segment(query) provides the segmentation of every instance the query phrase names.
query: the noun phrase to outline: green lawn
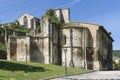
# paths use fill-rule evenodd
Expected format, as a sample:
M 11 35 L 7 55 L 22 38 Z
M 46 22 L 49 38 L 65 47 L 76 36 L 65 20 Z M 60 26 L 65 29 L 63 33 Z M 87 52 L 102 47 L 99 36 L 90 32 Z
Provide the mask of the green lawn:
M 37 63 L 31 62 L 22 62 L 12 61 L 0 60 L 0 80 L 41 80 L 47 78 L 53 77 L 64 76 L 64 67 L 54 65 L 50 65 L 49 63 L 49 65 Z M 72 74 L 84 72 L 88 72 L 88 70 L 86 70 L 75 68 L 68 68 L 68 74 Z

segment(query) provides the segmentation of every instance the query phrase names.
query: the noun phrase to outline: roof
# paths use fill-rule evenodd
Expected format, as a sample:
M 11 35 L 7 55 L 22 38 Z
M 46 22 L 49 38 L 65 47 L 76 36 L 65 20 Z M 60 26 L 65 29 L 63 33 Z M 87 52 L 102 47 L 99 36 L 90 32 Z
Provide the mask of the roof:
M 99 28 L 103 31 L 104 31 L 105 34 L 113 41 L 114 41 L 112 37 L 111 37 L 109 32 L 107 32 L 103 26 L 99 26 Z
M 101 26 L 103 25 L 91 23 L 85 22 L 81 22 L 71 21 L 71 23 L 79 23 L 92 25 L 97 26 Z
M 90 23 L 84 22 L 79 22 L 71 21 L 68 23 L 66 23 L 64 27 L 66 28 L 70 26 L 74 27 L 72 26 L 77 27 L 83 27 L 92 26 L 97 27 L 101 30 L 113 41 L 114 41 L 112 37 L 110 35 L 108 31 L 107 33 L 107 31 L 102 25 Z M 88 26 L 85 26 L 86 25 Z

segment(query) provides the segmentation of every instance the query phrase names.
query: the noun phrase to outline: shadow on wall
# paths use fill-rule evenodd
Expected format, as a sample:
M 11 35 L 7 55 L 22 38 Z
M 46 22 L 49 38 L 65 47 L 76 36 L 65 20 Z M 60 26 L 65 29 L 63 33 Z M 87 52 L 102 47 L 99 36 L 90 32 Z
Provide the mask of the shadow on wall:
M 44 56 L 41 50 L 41 44 L 39 42 L 39 38 L 36 43 L 33 39 L 33 41 L 31 41 L 30 54 L 30 61 L 33 62 L 37 62 L 44 63 L 45 59 L 44 61 Z
M 27 73 L 28 72 L 44 72 L 46 70 L 42 67 L 39 67 L 33 66 L 22 64 L 10 62 L 2 61 L 0 59 L 0 69 L 4 70 L 13 71 L 23 71 Z

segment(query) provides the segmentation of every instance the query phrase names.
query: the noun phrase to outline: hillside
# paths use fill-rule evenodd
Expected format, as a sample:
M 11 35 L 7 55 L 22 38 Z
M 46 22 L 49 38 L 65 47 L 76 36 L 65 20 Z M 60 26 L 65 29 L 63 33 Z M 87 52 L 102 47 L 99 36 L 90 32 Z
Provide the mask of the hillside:
M 4 44 L 0 42 L 0 59 L 6 59 L 6 48 L 5 44 Z
M 54 65 L 50 65 L 49 63 L 49 65 L 37 63 L 29 62 L 22 62 L 12 61 L 0 60 L 0 80 L 40 80 L 46 78 L 61 76 L 64 76 L 64 67 Z M 68 68 L 68 74 L 73 74 L 82 72 L 86 72 L 89 70 L 85 70 L 76 68 Z
M 116 59 L 120 59 L 120 50 L 113 50 L 113 60 Z

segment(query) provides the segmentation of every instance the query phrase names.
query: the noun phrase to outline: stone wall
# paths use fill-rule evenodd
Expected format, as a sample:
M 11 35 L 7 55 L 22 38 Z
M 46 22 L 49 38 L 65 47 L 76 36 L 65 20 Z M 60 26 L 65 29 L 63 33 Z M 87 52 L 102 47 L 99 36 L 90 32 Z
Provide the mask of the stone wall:
M 51 27 L 50 25 L 50 40 L 51 54 L 51 60 L 52 64 L 60 64 L 58 62 L 59 58 L 58 54 L 59 56 L 60 52 L 57 51 L 61 48 L 58 48 L 59 45 L 58 38 L 59 40 L 58 36 L 59 38 L 58 33 L 59 35 L 58 30 L 58 26 L 57 26 L 54 24 L 53 23 Z
M 15 37 L 9 36 L 9 38 L 7 44 L 7 59 L 10 60 L 17 60 L 17 52 L 16 54 L 17 48 L 17 39 Z
M 64 39 L 67 39 L 63 41 L 65 41 L 65 44 L 63 44 L 62 51 L 62 63 L 64 66 L 65 60 L 65 54 L 64 50 L 65 48 L 67 49 L 67 53 L 66 54 L 67 59 L 66 63 L 67 61 L 67 66 L 71 66 L 76 67 L 84 68 L 88 66 L 89 67 L 93 64 L 93 60 L 91 58 L 93 57 L 90 55 L 86 55 L 88 54 L 92 54 L 92 44 L 93 40 L 91 36 L 89 35 L 91 35 L 88 29 L 87 28 L 79 27 L 66 27 L 62 29 L 63 33 L 63 34 L 66 38 Z M 90 56 L 89 57 L 87 60 L 86 56 Z
M 101 70 L 112 69 L 112 40 L 110 40 L 108 36 L 102 31 L 104 30 L 99 29 L 98 32 L 97 36 L 98 40 L 97 39 L 98 43 L 98 48 L 99 46 L 98 51 L 98 57 L 100 64 L 100 68 Z
M 52 24 L 50 23 L 48 18 L 44 16 L 43 18 L 42 16 L 41 23 L 41 32 L 43 39 L 43 43 L 42 41 L 43 47 L 43 51 L 45 58 L 45 63 L 47 64 L 51 63 L 52 64 L 60 64 L 58 63 L 59 59 L 59 58 L 58 54 L 59 56 L 58 52 L 59 54 L 58 49 L 59 44 L 58 40 L 59 42 L 58 38 L 59 39 L 58 35 L 59 35 L 58 31 L 59 29 L 57 28 L 59 27 L 54 24 Z
M 17 61 L 27 61 L 25 62 L 30 61 L 30 37 L 28 36 L 20 36 L 18 37 L 17 38 L 17 48 L 16 46 L 17 50 L 16 53 L 17 51 Z
M 104 67 L 105 69 L 108 69 L 107 67 L 110 67 L 112 66 L 112 56 L 111 51 L 112 53 L 112 44 L 113 40 L 109 34 L 103 27 L 104 26 L 89 23 L 79 22 L 71 22 L 66 24 L 67 26 L 71 26 L 84 27 L 89 29 L 91 35 L 90 35 L 92 38 L 92 44 L 93 52 L 92 50 L 93 54 L 92 53 L 93 61 L 93 69 L 96 70 L 102 69 L 103 67 L 101 68 L 101 63 L 99 59 L 99 55 L 102 54 L 108 54 L 110 55 L 105 55 L 107 58 L 108 56 L 108 58 L 109 65 L 108 65 L 105 65 L 106 61 L 103 60 L 104 65 L 105 67 L 106 66 L 106 68 Z M 104 43 L 105 47 L 104 45 L 104 48 L 102 44 Z M 106 36 L 107 39 L 103 38 Z M 99 43 L 100 40 L 104 42 L 102 43 L 100 41 Z M 99 34 L 98 31 L 101 31 Z M 109 48 L 108 46 L 109 44 Z M 108 66 L 110 65 L 111 65 L 111 66 Z M 99 36 L 100 35 L 102 36 Z M 88 62 L 87 63 L 88 65 Z M 91 65 L 91 62 L 90 63 Z
M 70 9 L 68 8 L 64 9 L 56 9 L 55 11 L 56 15 L 60 21 L 64 22 L 65 23 L 69 23 L 70 21 Z
M 35 62 L 45 63 L 45 59 L 43 51 L 42 53 L 43 47 L 42 40 L 44 40 L 40 37 L 31 37 L 30 42 L 30 61 Z
M 7 53 L 11 55 L 8 55 L 8 59 L 11 60 L 16 59 L 14 60 L 21 61 L 25 61 L 28 62 L 26 61 L 30 62 L 28 61 L 36 62 L 45 63 L 44 60 L 45 62 L 44 56 L 42 50 L 42 41 L 43 39 L 39 37 L 35 37 L 25 36 L 19 36 L 15 37 L 10 37 L 8 43 L 8 47 L 7 45 L 8 50 Z
M 38 62 L 46 64 L 59 64 L 64 66 L 66 62 L 68 67 L 76 67 L 80 68 L 98 70 L 102 70 L 111 69 L 112 67 L 112 44 L 113 40 L 106 30 L 100 25 L 93 24 L 89 23 L 77 22 L 70 22 L 69 9 L 63 9 L 65 10 L 57 9 L 56 11 L 55 9 L 56 15 L 60 21 L 64 21 L 65 25 L 60 28 L 56 25 L 50 22 L 49 18 L 47 16 L 43 16 L 40 21 L 41 25 L 41 34 L 36 36 L 36 35 L 27 36 L 21 35 L 23 36 L 18 35 L 17 32 L 13 32 L 9 31 L 6 32 L 6 36 L 7 54 L 7 59 L 10 60 L 15 59 L 13 60 L 24 61 L 31 61 Z M 27 16 L 30 18 L 29 20 L 33 18 L 33 17 L 27 15 L 23 15 L 20 21 L 23 22 L 23 17 Z M 65 54 L 65 50 L 67 50 L 66 52 Z M 66 57 L 66 61 L 65 60 Z
M 36 29 L 36 27 L 40 25 L 39 20 L 40 19 L 36 18 L 33 16 L 26 13 L 27 14 L 24 14 L 17 19 L 19 24 L 19 25 L 23 25 L 25 27 L 29 29 Z M 25 22 L 24 18 L 25 20 L 25 17 L 27 22 Z M 26 24 L 26 25 L 25 26 L 25 24 Z

